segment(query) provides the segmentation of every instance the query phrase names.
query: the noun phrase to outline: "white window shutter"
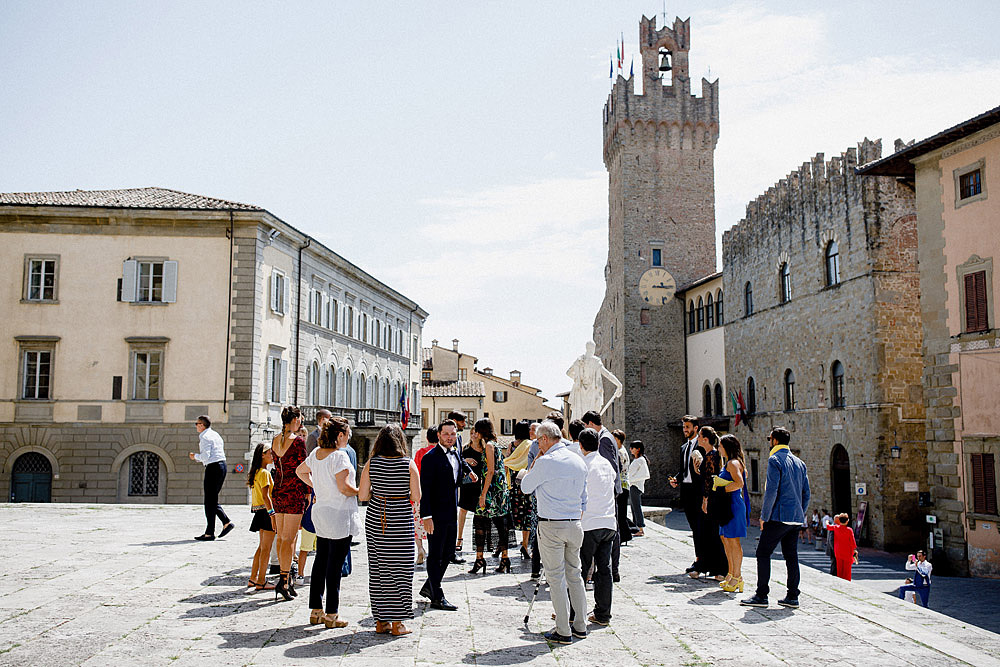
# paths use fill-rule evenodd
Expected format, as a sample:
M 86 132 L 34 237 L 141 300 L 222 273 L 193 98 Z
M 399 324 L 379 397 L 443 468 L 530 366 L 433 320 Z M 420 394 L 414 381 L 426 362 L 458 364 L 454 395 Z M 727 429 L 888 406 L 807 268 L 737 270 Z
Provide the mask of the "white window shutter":
M 264 396 L 265 402 L 272 402 L 274 382 L 273 370 L 274 370 L 273 358 L 268 357 L 266 363 L 266 374 L 267 378 L 264 390 Z
M 283 288 L 283 292 L 280 312 L 284 314 L 289 311 L 290 305 L 289 299 L 290 293 L 290 286 L 288 280 L 282 279 Z
M 270 307 L 272 312 L 277 312 L 278 310 L 277 273 L 272 272 L 270 279 Z
M 176 302 L 178 269 L 178 262 L 173 260 L 163 261 L 163 287 L 162 298 L 163 302 L 170 303 Z
M 279 394 L 281 403 L 287 402 L 288 367 L 288 362 L 283 359 L 280 362 L 280 389 Z
M 132 302 L 136 301 L 137 284 L 137 261 L 129 259 L 123 262 L 122 294 L 121 299 L 124 302 Z

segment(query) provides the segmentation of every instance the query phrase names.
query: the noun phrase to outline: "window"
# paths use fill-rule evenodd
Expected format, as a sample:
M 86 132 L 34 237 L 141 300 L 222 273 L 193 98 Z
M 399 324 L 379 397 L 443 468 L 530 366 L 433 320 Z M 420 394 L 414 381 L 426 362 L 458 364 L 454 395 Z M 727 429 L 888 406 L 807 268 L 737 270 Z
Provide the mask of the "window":
M 640 311 L 640 325 L 650 325 L 650 312 L 648 308 L 642 308 Z
M 416 362 L 418 359 L 418 339 L 416 335 L 413 335 L 411 343 L 411 361 Z
M 610 349 L 614 350 L 615 342 L 615 325 L 616 324 L 612 323 L 610 333 Z
M 177 261 L 128 259 L 123 264 L 123 271 L 121 295 L 121 301 L 126 302 L 151 304 L 156 303 L 171 303 L 176 301 L 177 275 Z
M 695 314 L 695 308 L 693 300 L 689 302 L 688 325 L 688 333 L 695 333 L 695 321 L 696 323 Z
M 323 321 L 323 295 L 320 291 L 316 290 L 312 292 L 311 315 L 310 321 L 317 326 L 322 325 Z
M 423 370 L 422 373 L 422 381 L 425 382 L 430 382 L 431 380 L 431 371 L 427 370 Z
M 28 349 L 23 351 L 22 388 L 21 398 L 26 399 L 36 399 L 47 400 L 51 398 L 51 384 L 52 362 L 53 353 L 51 349 Z
M 842 408 L 845 406 L 844 387 L 844 368 L 841 362 L 838 360 L 832 364 L 831 375 L 832 381 L 831 385 L 832 401 L 833 408 Z
M 721 383 L 716 383 L 714 387 L 714 392 L 715 416 L 721 416 L 725 414 L 723 398 L 723 391 Z
M 645 361 L 640 361 L 640 386 L 645 387 L 647 384 L 647 370 Z
M 328 327 L 332 330 L 339 331 L 338 325 L 339 323 L 339 305 L 337 299 L 331 299 L 329 303 L 329 310 Z
M 748 280 L 745 285 L 744 294 L 745 316 L 749 316 L 753 314 L 754 311 L 753 306 L 753 297 L 751 284 Z
M 267 391 L 266 400 L 271 403 L 282 403 L 286 398 L 287 370 L 287 362 L 281 358 L 280 353 L 273 352 L 268 356 L 267 365 Z
M 493 391 L 493 402 L 498 403 L 502 403 L 507 402 L 508 396 L 508 391 Z
M 749 377 L 747 381 L 747 396 L 745 406 L 747 413 L 751 415 L 755 414 L 757 409 L 756 400 L 756 392 L 755 381 L 753 377 Z
M 159 492 L 159 473 L 160 459 L 155 453 L 145 451 L 132 454 L 129 458 L 129 479 L 128 496 L 157 496 Z
M 458 372 L 458 379 L 461 381 L 466 381 L 467 379 L 467 369 L 459 369 Z
M 288 298 L 288 284 L 285 275 L 279 271 L 275 270 L 271 273 L 270 298 L 270 307 L 272 312 L 281 315 L 285 314 L 287 308 Z
M 989 329 L 986 270 L 963 275 L 964 289 L 965 321 L 965 333 L 985 331 Z
M 784 376 L 784 391 L 785 411 L 791 411 L 795 410 L 795 381 L 794 374 L 791 369 L 786 369 Z
M 344 396 L 343 407 L 354 407 L 353 403 L 354 389 L 352 374 L 350 369 L 346 369 L 344 372 Z
M 780 303 L 788 303 L 791 299 L 791 288 L 790 269 L 788 263 L 786 262 L 782 264 L 780 271 Z
M 835 241 L 830 241 L 827 246 L 825 255 L 826 261 L 826 286 L 832 286 L 840 283 L 839 249 L 838 245 Z
M 513 427 L 516 420 L 510 419 L 501 419 L 501 435 L 506 435 L 508 436 L 513 434 Z
M 662 251 L 658 248 L 654 248 L 652 251 L 652 267 L 658 267 L 662 266 L 662 257 L 661 259 Z
M 700 296 L 698 300 L 697 311 L 697 331 L 701 332 L 704 328 L 705 320 L 705 312 L 703 300 Z
M 48 302 L 57 302 L 58 266 L 59 256 L 55 255 L 25 256 L 25 275 L 22 299 L 26 301 L 43 303 Z
M 132 388 L 131 396 L 132 400 L 160 400 L 161 392 L 162 351 L 157 350 L 147 350 L 143 351 L 134 350 L 132 358 Z
M 710 386 L 706 384 L 703 389 L 703 410 L 702 412 L 703 416 L 708 417 L 712 416 L 712 391 Z
M 759 477 L 759 459 L 756 454 L 752 454 L 750 458 L 750 493 L 760 493 Z
M 715 317 L 717 326 L 722 326 L 724 323 L 723 294 L 721 288 L 717 293 L 715 308 Z
M 967 199 L 982 193 L 981 169 L 975 169 L 959 177 L 959 199 Z
M 971 454 L 973 513 L 995 515 L 999 512 L 997 506 L 997 493 L 995 469 L 994 454 L 990 453 Z
M 369 342 L 368 315 L 364 313 L 361 316 L 361 340 L 365 342 Z
M 709 329 L 714 328 L 715 324 L 715 311 L 711 293 L 707 295 L 706 306 L 706 328 Z

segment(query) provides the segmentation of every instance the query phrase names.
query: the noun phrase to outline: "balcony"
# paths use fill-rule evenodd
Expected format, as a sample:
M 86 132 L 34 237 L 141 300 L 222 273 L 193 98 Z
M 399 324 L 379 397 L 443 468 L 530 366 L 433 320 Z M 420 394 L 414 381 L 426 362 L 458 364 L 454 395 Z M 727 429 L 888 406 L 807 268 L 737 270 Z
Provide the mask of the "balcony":
M 352 408 L 325 406 L 299 406 L 305 424 L 315 424 L 317 411 L 324 408 L 328 410 L 336 417 L 346 418 L 353 428 L 381 428 L 387 424 L 400 422 L 400 413 L 396 410 L 385 410 L 369 408 Z M 411 414 L 407 430 L 419 430 L 421 426 L 420 414 Z

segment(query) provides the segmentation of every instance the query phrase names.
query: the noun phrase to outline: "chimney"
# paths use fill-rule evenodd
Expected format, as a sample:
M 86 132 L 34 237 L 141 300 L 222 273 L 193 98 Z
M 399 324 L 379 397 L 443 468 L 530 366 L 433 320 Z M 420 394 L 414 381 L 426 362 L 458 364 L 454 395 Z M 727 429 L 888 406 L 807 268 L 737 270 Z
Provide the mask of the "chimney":
M 459 339 L 454 339 L 452 340 L 453 346 L 453 351 L 458 352 L 459 346 Z
M 486 375 L 492 376 L 493 374 L 493 369 L 489 367 L 487 367 L 483 369 L 483 373 Z
M 518 370 L 510 370 L 510 381 L 516 386 L 520 384 L 521 376 L 521 372 Z
M 433 339 L 431 342 L 433 347 L 437 347 L 439 342 L 437 339 Z

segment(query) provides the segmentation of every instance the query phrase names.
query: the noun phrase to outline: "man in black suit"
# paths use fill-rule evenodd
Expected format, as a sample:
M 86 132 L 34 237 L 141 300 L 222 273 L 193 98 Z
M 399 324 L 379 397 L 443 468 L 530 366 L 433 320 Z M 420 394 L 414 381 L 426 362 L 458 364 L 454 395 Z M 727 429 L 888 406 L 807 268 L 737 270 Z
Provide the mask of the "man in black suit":
M 706 570 L 700 562 L 702 558 L 700 539 L 700 534 L 702 521 L 702 478 L 694 469 L 693 453 L 697 450 L 701 451 L 698 446 L 697 437 L 698 427 L 697 418 L 688 414 L 682 418 L 682 431 L 686 440 L 681 451 L 682 469 L 677 475 L 669 478 L 670 485 L 674 488 L 680 487 L 681 504 L 691 530 L 695 544 L 695 562 L 685 571 L 689 574 Z
M 467 415 L 459 411 L 452 411 L 448 413 L 447 419 L 455 423 L 456 427 L 456 441 L 455 450 L 461 458 L 463 449 L 463 443 L 462 432 L 465 430 L 467 422 Z M 458 535 L 458 541 L 461 542 L 467 514 L 467 510 L 460 508 L 458 524 L 459 528 Z M 460 556 L 462 549 L 456 546 L 455 553 L 452 557 L 450 562 L 454 564 L 463 564 L 466 560 Z
M 431 600 L 431 608 L 452 611 L 458 609 L 444 597 L 441 582 L 448 566 L 454 558 L 457 532 L 457 506 L 459 485 L 467 474 L 473 482 L 478 479 L 469 466 L 455 450 L 457 427 L 454 421 L 446 420 L 438 426 L 438 446 L 426 453 L 422 459 L 420 475 L 421 489 L 420 515 L 428 536 L 428 553 L 426 559 L 428 579 L 419 594 Z

